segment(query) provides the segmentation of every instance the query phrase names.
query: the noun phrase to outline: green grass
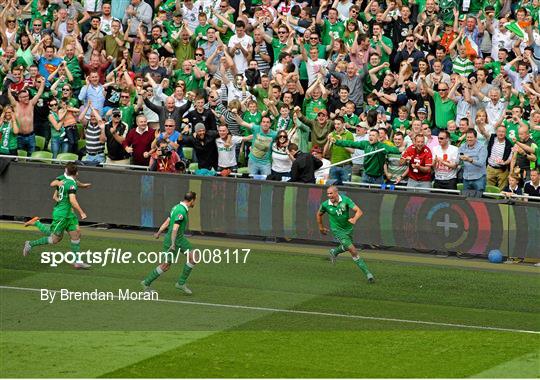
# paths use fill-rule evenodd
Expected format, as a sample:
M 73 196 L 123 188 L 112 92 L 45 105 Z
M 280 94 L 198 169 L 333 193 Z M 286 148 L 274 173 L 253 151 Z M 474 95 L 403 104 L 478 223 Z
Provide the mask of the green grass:
M 41 236 L 34 228 L 26 231 L 0 224 L 0 324 L 0 376 L 5 377 L 470 377 L 484 374 L 490 377 L 536 377 L 540 376 L 538 354 L 540 335 L 508 331 L 483 330 L 382 320 L 388 318 L 523 330 L 540 331 L 539 304 L 540 284 L 537 273 L 512 272 L 493 266 L 494 270 L 477 269 L 478 262 L 468 262 L 457 268 L 453 259 L 441 259 L 436 266 L 427 255 L 412 262 L 391 261 L 386 255 L 368 254 L 367 262 L 377 279 L 376 284 L 368 285 L 360 271 L 345 256 L 333 267 L 316 247 L 303 254 L 287 245 L 243 242 L 236 248 L 254 248 L 245 264 L 218 264 L 200 265 L 195 268 L 188 283 L 195 293 L 190 297 L 182 296 L 173 286 L 182 267 L 178 264 L 154 283 L 161 299 L 183 302 L 160 302 L 80 301 L 47 303 L 39 300 L 39 292 L 9 289 L 5 287 L 117 291 L 120 287 L 139 291 L 139 281 L 156 265 L 148 264 L 111 265 L 78 272 L 66 265 L 52 268 L 39 263 L 39 253 L 48 248 L 36 249 L 26 259 L 20 254 L 23 241 Z M 84 230 L 82 248 L 98 251 L 113 247 L 134 252 L 159 250 L 162 243 L 148 239 L 148 233 L 106 233 Z M 194 239 L 200 248 L 232 247 L 230 240 L 204 239 Z M 69 250 L 67 239 L 53 249 L 60 251 Z M 283 310 L 299 310 L 314 313 L 294 314 Z M 318 315 L 314 312 L 338 314 L 343 316 Z M 346 316 L 362 316 L 374 319 L 360 319 Z

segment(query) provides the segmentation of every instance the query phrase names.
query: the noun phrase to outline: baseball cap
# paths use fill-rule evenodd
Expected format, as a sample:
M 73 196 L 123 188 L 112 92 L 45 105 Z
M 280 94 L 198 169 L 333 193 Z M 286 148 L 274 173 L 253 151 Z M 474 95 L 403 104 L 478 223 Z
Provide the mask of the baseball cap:
M 367 129 L 369 128 L 368 123 L 364 121 L 360 122 L 355 126 L 357 127 L 361 127 Z
M 180 17 L 182 16 L 182 12 L 181 10 L 177 10 L 173 12 L 173 17 Z
M 113 109 L 112 111 L 112 115 L 114 116 L 116 115 L 121 116 L 121 111 L 118 109 Z
M 328 115 L 328 111 L 325 109 L 323 109 L 319 111 L 318 114 L 322 114 L 321 113 L 326 115 L 327 117 Z
M 427 111 L 426 108 L 422 107 L 418 109 L 417 112 L 418 113 L 426 113 L 427 115 Z

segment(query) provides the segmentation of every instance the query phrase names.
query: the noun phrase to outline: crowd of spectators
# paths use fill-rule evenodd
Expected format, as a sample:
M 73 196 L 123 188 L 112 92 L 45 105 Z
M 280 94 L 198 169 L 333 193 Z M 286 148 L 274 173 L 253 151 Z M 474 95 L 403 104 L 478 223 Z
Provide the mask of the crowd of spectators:
M 1 85 L 0 155 L 34 154 L 38 140 L 43 142 L 39 148 L 51 152 L 53 158 L 62 153 L 74 153 L 87 164 L 139 165 L 163 172 L 185 172 L 194 161 L 199 174 L 247 172 L 256 178 L 310 182 L 329 179 L 338 184 L 350 181 L 422 188 L 458 189 L 484 191 L 490 185 L 508 194 L 539 195 L 540 133 L 540 0 L 479 0 L 309 0 L 299 3 L 292 0 L 82 0 L 5 0 L 0 6 L 0 77 Z

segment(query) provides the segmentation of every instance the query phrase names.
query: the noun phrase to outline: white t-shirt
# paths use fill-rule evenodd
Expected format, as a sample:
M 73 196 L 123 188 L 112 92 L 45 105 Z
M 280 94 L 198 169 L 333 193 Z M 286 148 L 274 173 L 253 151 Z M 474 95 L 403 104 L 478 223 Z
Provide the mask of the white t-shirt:
M 354 136 L 354 140 L 355 142 L 362 141 L 367 141 L 369 138 L 368 133 L 364 134 L 366 135 L 360 136 L 356 134 Z M 364 157 L 360 157 L 352 160 L 352 164 L 362 165 L 364 162 Z M 364 154 L 364 151 L 360 149 L 355 149 L 353 155 L 354 156 L 356 156 Z
M 228 45 L 229 48 L 233 48 L 236 44 L 240 44 L 245 50 L 250 51 L 249 47 L 253 45 L 253 40 L 248 34 L 244 35 L 244 37 L 240 38 L 235 34 L 230 39 Z M 243 74 L 248 67 L 248 62 L 246 58 L 240 49 L 235 51 L 233 58 L 236 67 L 239 74 Z
M 317 74 L 321 71 L 321 69 L 325 68 L 328 66 L 328 62 L 326 60 L 322 59 L 318 59 L 314 61 L 309 58 L 308 57 L 306 64 L 307 71 L 308 75 L 309 85 L 310 86 L 314 83 L 317 78 Z
M 280 173 L 286 173 L 291 171 L 292 161 L 286 151 L 281 150 L 277 148 L 275 142 L 272 146 L 272 165 L 271 167 L 273 171 Z
M 186 22 L 191 31 L 195 31 L 196 27 L 199 26 L 198 16 L 199 14 L 199 9 L 200 5 L 197 1 L 193 5 L 192 9 L 188 9 L 184 4 L 182 7 L 182 13 L 184 22 Z
M 459 162 L 459 157 L 458 148 L 450 144 L 444 152 L 440 145 L 436 145 L 432 150 L 432 154 L 435 162 L 436 157 L 438 161 L 443 160 L 458 164 Z M 458 167 L 451 169 L 444 165 L 439 162 L 434 165 L 435 179 L 440 180 L 449 180 L 457 177 Z
M 314 175 L 316 179 L 321 178 L 327 179 L 329 176 L 330 168 L 328 168 L 329 165 L 331 165 L 331 163 L 328 159 L 322 158 L 321 159 L 321 160 L 323 164 L 321 168 L 327 167 L 326 169 L 320 169 L 316 171 L 315 171 Z
M 229 168 L 237 165 L 236 154 L 236 145 L 241 144 L 242 142 L 242 137 L 238 136 L 232 136 L 231 145 L 227 147 L 225 146 L 225 142 L 222 138 L 218 138 L 215 140 L 216 142 L 218 154 L 218 166 L 224 168 Z

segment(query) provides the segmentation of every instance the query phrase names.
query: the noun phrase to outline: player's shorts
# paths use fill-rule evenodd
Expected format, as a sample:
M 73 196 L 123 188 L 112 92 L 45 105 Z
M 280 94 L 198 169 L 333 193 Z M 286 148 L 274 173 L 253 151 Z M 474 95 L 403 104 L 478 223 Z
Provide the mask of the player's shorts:
M 332 231 L 334 236 L 338 241 L 340 245 L 343 245 L 346 249 L 353 245 L 353 233 L 347 233 L 343 231 Z
M 76 231 L 79 225 L 78 220 L 76 216 L 72 214 L 66 217 L 58 217 L 54 218 L 51 224 L 50 229 L 51 233 L 58 236 L 62 236 L 65 231 Z
M 190 242 L 184 237 L 181 237 L 176 239 L 176 245 L 175 243 L 176 251 L 174 252 L 172 257 L 167 257 L 167 263 L 171 263 L 175 259 L 179 252 L 183 254 L 185 254 L 187 251 L 192 250 L 192 246 Z M 163 244 L 163 251 L 167 253 L 171 245 L 171 241 L 169 237 L 165 237 Z

